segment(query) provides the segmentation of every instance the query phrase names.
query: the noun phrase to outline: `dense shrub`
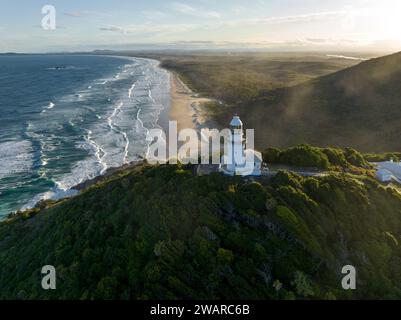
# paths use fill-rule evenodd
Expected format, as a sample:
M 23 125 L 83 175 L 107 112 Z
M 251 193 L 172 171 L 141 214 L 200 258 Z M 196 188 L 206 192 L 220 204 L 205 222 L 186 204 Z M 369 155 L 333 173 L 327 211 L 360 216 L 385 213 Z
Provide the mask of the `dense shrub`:
M 388 161 L 392 159 L 397 162 L 401 161 L 401 153 L 384 153 L 382 154 L 364 154 L 364 157 L 367 161 L 372 162 L 381 162 Z
M 306 167 L 315 168 L 323 170 L 339 168 L 344 169 L 351 169 L 355 170 L 357 168 L 370 169 L 371 167 L 367 159 L 362 154 L 351 148 L 342 149 L 336 148 L 320 148 L 307 145 L 300 145 L 298 146 L 282 150 L 275 148 L 268 148 L 263 153 L 263 158 L 266 163 L 275 164 L 280 164 L 298 167 Z
M 0 225 L 0 298 L 7 299 L 271 299 L 318 298 L 326 299 L 343 298 L 400 298 L 401 286 L 401 249 L 399 245 L 401 230 L 401 197 L 399 192 L 391 188 L 384 188 L 374 180 L 364 176 L 358 177 L 343 173 L 335 173 L 319 178 L 304 178 L 298 175 L 283 171 L 271 180 L 261 179 L 257 182 L 215 174 L 200 177 L 190 174 L 192 167 L 170 165 L 157 167 L 144 166 L 126 170 L 98 183 L 72 199 L 54 203 L 48 202 L 35 210 L 35 215 L 22 213 L 12 216 Z M 347 292 L 341 288 L 341 266 L 352 263 L 357 269 L 358 290 Z M 41 267 L 48 264 L 55 265 L 57 272 L 57 290 L 47 291 L 40 288 Z

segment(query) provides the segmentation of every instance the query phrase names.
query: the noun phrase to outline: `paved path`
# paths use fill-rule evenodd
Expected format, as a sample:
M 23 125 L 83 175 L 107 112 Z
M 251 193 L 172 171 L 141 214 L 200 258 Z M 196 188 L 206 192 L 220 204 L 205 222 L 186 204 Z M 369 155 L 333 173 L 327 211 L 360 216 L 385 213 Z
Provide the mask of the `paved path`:
M 274 177 L 280 170 L 284 170 L 298 174 L 305 177 L 324 177 L 328 175 L 328 172 L 324 171 L 315 170 L 304 168 L 300 168 L 285 166 L 277 166 L 273 168 L 266 170 L 267 169 L 262 170 L 262 177 Z M 195 169 L 196 175 L 208 175 L 214 172 L 219 172 L 219 165 L 196 165 Z
M 305 177 L 324 177 L 328 175 L 328 173 L 323 171 L 308 171 L 293 169 L 286 169 L 287 171 L 295 173 Z M 271 177 L 275 176 L 280 170 L 269 170 L 267 171 L 262 171 L 262 176 L 266 176 Z

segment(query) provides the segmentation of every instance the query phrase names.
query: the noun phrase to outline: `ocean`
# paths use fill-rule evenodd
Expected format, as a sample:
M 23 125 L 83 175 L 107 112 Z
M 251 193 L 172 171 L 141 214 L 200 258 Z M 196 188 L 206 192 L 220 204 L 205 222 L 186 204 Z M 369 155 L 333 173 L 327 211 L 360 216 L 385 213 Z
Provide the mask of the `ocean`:
M 170 103 L 170 88 L 169 73 L 158 65 L 157 61 L 147 59 L 81 55 L 16 55 L 14 56 L 0 56 L 0 218 L 9 213 L 34 206 L 40 199 L 56 199 L 73 194 L 70 188 L 84 181 L 102 174 L 109 168 L 120 166 L 145 156 L 150 142 L 146 138 L 149 129 L 164 126 L 163 122 L 167 122 L 167 113 Z

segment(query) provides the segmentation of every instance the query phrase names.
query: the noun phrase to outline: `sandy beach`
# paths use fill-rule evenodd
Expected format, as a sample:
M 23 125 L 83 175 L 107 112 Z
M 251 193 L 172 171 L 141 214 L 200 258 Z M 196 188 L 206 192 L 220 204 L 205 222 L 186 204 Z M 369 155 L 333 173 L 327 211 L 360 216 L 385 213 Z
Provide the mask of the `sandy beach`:
M 177 121 L 178 125 L 178 130 L 186 129 L 187 128 L 198 129 L 201 127 L 205 120 L 201 110 L 201 105 L 206 102 L 213 101 L 210 99 L 197 97 L 195 93 L 182 81 L 178 75 L 171 71 L 171 78 L 170 76 L 171 86 L 171 106 L 169 114 L 170 121 Z

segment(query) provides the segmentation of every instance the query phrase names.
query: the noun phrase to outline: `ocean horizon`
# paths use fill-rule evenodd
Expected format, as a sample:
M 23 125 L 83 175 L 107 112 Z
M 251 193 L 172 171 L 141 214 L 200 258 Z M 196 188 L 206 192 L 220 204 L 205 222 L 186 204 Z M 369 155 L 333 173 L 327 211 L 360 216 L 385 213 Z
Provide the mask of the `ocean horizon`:
M 102 174 L 108 169 L 140 159 L 145 156 L 150 142 L 146 140 L 148 129 L 163 127 L 168 118 L 168 112 L 170 105 L 170 74 L 159 66 L 158 61 L 140 58 L 85 55 L 23 55 L 21 56 L 0 56 L 0 63 L 0 161 L 0 219 L 9 213 L 31 207 L 43 199 L 57 199 L 73 194 L 71 187 Z

